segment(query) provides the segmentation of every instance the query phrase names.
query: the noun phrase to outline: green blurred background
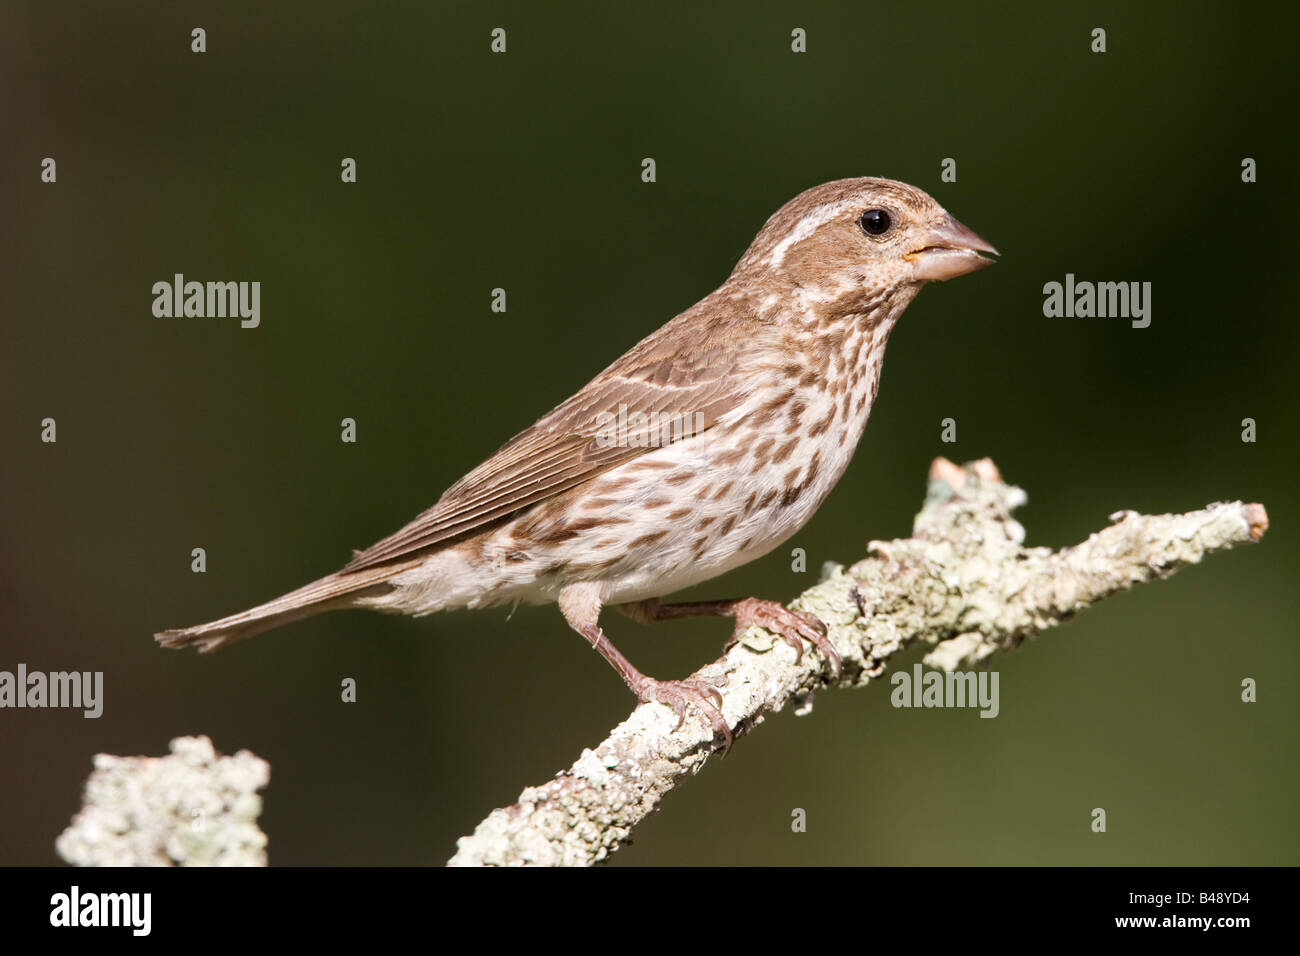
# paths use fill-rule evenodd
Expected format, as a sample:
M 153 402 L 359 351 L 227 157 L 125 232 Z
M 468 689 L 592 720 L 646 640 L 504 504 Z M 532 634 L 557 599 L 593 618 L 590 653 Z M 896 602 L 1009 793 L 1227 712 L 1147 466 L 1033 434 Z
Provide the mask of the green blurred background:
M 299 623 L 210 658 L 156 649 L 151 633 L 232 613 L 328 572 L 432 503 L 446 486 L 649 332 L 719 284 L 769 214 L 802 189 L 833 178 L 880 174 L 919 185 L 1003 252 L 996 268 L 924 291 L 895 331 L 874 415 L 851 469 L 815 518 L 786 548 L 691 593 L 789 598 L 813 582 L 822 561 L 861 558 L 866 540 L 908 535 L 932 457 L 992 458 L 1031 498 L 1021 515 L 1032 545 L 1074 544 L 1123 507 L 1164 513 L 1235 498 L 1265 502 L 1273 524 L 1264 541 L 1109 601 L 1018 652 L 1000 657 L 1001 715 L 891 709 L 887 685 L 823 695 L 808 718 L 781 713 L 665 801 L 617 864 L 1297 864 L 1297 732 L 1296 311 L 1289 289 L 1296 256 L 1294 7 L 1179 5 L 689 4 L 31 4 L 0 7 L 4 198 L 0 292 L 5 521 L 0 583 L 0 669 L 104 670 L 106 712 L 97 722 L 70 711 L 0 710 L 0 863 L 51 864 L 95 752 L 163 754 L 171 737 L 206 732 L 225 753 L 248 747 L 273 764 L 262 820 L 273 864 L 441 863 L 485 814 L 568 764 L 630 711 L 631 695 L 552 607 L 451 614 L 418 621 L 349 611 Z M 683 676 L 716 656 L 730 624 L 715 619 L 644 628 L 612 615 L 610 635 L 645 672 Z M 153 317 L 151 285 L 178 272 L 199 280 L 260 280 L 263 323 Z M 1082 279 L 1153 282 L 1153 323 L 1043 317 L 1041 286 L 1070 272 Z M 489 54 L 489 30 L 507 29 L 508 53 Z M 1091 808 L 1108 810 L 1109 833 L 1089 832 Z M 1259 703 L 1239 702 L 1242 678 L 1259 681 Z M 43 157 L 57 159 L 58 184 L 38 181 Z M 339 703 L 342 678 L 358 680 L 358 703 Z M 341 158 L 357 159 L 358 183 L 340 183 Z M 44 417 L 58 420 L 58 444 L 39 442 Z M 358 443 L 340 442 L 341 418 L 357 419 Z M 809 573 L 791 573 L 793 546 L 807 549 Z M 489 311 L 492 288 L 508 290 L 508 313 Z M 207 549 L 208 573 L 191 573 L 191 548 Z M 958 420 L 958 443 L 940 442 L 942 418 Z M 1245 156 L 1259 161 L 1259 183 L 1241 183 Z M 207 29 L 207 53 L 189 52 L 194 26 Z M 958 182 L 939 181 L 942 158 L 957 159 Z M 807 30 L 808 53 L 790 52 L 792 28 Z M 1242 418 L 1257 419 L 1258 443 L 1241 442 Z M 1088 50 L 1097 26 L 1109 32 L 1104 56 Z M 794 807 L 808 811 L 807 833 L 790 832 Z M 640 181 L 645 156 L 657 159 L 658 182 Z

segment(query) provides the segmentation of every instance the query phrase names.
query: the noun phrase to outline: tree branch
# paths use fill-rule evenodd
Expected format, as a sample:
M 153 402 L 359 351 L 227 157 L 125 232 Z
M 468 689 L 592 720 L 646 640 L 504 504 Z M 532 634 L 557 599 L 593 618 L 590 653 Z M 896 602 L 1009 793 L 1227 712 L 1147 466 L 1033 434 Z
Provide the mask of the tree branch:
M 94 759 L 95 769 L 86 783 L 83 808 L 56 841 L 56 850 L 66 862 L 81 866 L 267 866 L 266 837 L 256 824 L 263 805 L 257 792 L 269 783 L 270 765 L 245 749 L 232 756 L 218 755 L 207 736 L 174 738 L 170 745 L 171 754 L 164 757 L 124 757 L 98 753 Z
M 1262 504 L 1218 503 L 1188 514 L 1143 516 L 1128 510 L 1111 515 L 1112 524 L 1076 546 L 1058 551 L 1022 547 L 1024 529 L 1010 514 L 1027 500 L 1023 490 L 1004 484 L 988 458 L 962 468 L 940 457 L 931 466 L 928 494 L 910 539 L 869 543 L 868 557 L 849 568 L 828 564 L 823 580 L 792 602 L 791 607 L 816 614 L 824 623 L 845 664 L 837 686 L 862 686 L 881 676 L 893 656 L 920 642 L 931 646 L 924 662 L 945 671 L 970 667 L 1072 617 L 1077 611 L 1137 583 L 1165 577 L 1210 553 L 1260 539 L 1269 524 Z M 709 722 L 690 710 L 681 728 L 675 731 L 676 716 L 666 705 L 641 704 L 594 749 L 585 750 L 572 767 L 545 784 L 525 789 L 515 805 L 494 811 L 463 839 L 449 865 L 590 865 L 608 858 L 673 787 L 702 768 L 716 748 Z M 824 661 L 812 650 L 798 662 L 794 649 L 755 626 L 724 657 L 692 675 L 720 688 L 724 715 L 739 737 L 791 702 L 799 714 L 810 710 L 814 693 L 828 686 Z

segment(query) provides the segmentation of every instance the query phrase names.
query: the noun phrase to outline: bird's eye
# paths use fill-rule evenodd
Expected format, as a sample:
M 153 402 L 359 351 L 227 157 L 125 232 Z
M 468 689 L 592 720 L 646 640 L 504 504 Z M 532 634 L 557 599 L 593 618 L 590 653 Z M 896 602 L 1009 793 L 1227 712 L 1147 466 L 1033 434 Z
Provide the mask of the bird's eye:
M 881 236 L 890 229 L 892 222 L 890 215 L 886 210 L 877 208 L 865 211 L 860 218 L 860 226 L 869 236 Z

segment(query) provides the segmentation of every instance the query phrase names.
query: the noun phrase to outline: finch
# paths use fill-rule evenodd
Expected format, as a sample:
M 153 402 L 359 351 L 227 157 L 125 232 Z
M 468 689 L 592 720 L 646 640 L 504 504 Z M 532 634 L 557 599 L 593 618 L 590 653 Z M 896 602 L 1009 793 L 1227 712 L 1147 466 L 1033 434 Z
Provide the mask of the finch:
M 615 668 L 639 700 L 660 702 L 676 710 L 679 727 L 689 705 L 698 708 L 729 747 L 732 738 L 717 689 L 697 680 L 659 681 L 642 674 L 613 645 L 598 622 L 605 604 L 645 623 L 696 614 L 734 617 L 733 640 L 754 623 L 768 628 L 801 651 L 805 640 L 818 648 L 834 671 L 840 660 L 817 619 L 758 598 L 665 605 L 659 598 L 729 571 L 771 551 L 804 526 L 845 471 L 863 431 L 878 389 L 886 342 L 900 315 L 926 282 L 953 278 L 987 266 L 996 250 L 919 189 L 887 178 L 853 178 L 826 183 L 799 194 L 769 218 L 723 285 L 638 343 L 567 400 L 520 433 L 446 491 L 432 507 L 389 537 L 356 554 L 343 569 L 257 607 L 212 622 L 155 635 L 163 646 L 215 650 L 280 625 L 336 608 L 363 608 L 420 616 L 447 609 L 555 601 L 567 622 Z

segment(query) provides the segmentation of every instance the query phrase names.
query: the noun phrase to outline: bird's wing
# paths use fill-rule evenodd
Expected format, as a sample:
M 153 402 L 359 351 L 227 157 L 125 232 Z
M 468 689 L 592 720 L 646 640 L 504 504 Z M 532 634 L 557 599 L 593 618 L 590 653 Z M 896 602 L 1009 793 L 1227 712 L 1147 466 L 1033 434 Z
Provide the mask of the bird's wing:
M 751 393 L 745 358 L 756 345 L 752 315 L 748 322 L 698 315 L 705 300 L 638 344 L 568 400 L 505 444 L 491 457 L 447 490 L 436 504 L 400 530 L 356 555 L 343 571 L 356 571 L 403 559 L 429 547 L 485 529 L 525 507 L 564 492 L 608 470 L 671 442 L 713 427 L 724 414 L 739 407 Z M 623 432 L 613 433 L 622 405 L 627 419 L 640 412 L 682 417 L 686 428 L 635 427 L 629 422 Z

